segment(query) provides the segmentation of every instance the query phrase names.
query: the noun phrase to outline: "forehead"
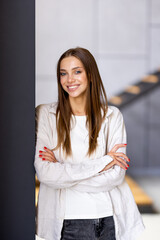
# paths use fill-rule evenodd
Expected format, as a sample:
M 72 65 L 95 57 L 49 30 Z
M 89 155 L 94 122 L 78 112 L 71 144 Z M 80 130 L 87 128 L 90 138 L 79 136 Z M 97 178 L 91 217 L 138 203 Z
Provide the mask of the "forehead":
M 83 67 L 83 65 L 81 61 L 77 58 L 73 56 L 68 56 L 70 57 L 66 57 L 63 59 L 62 60 L 60 64 L 60 68 L 64 69 L 68 69 L 66 68 L 71 69 L 77 67 Z

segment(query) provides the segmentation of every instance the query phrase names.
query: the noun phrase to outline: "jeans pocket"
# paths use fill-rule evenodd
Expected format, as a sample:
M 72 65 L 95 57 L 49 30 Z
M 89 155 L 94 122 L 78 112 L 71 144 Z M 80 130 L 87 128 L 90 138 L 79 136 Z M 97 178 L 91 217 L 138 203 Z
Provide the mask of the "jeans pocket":
M 115 237 L 115 227 L 113 224 L 111 227 L 110 225 L 108 230 L 109 232 L 109 236 L 108 240 L 116 240 Z
M 74 219 L 70 220 L 64 220 L 63 225 L 63 229 L 61 235 L 61 240 L 93 240 L 95 239 L 94 224 L 94 220 L 90 219 L 89 220 L 85 219 L 72 220 Z
M 69 227 L 71 225 L 71 221 L 69 220 L 64 220 L 63 224 L 64 228 Z
M 100 240 L 105 240 L 103 239 L 111 240 L 115 240 L 115 226 L 113 216 L 108 217 L 104 218 L 103 218 L 101 226 Z

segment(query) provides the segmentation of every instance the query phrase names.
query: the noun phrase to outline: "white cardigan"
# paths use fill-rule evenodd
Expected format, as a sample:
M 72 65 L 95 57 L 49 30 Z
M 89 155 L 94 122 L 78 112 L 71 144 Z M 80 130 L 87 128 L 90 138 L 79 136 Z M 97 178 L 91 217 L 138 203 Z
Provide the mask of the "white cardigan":
M 38 236 L 47 240 L 60 240 L 65 210 L 65 188 L 73 188 L 79 191 L 90 192 L 94 192 L 109 191 L 113 207 L 116 233 L 116 240 L 132 240 L 136 239 L 140 232 L 144 231 L 144 225 L 131 191 L 125 180 L 125 170 L 124 170 L 118 166 L 115 166 L 105 172 L 99 173 L 112 159 L 109 155 L 104 155 L 108 152 L 118 143 L 126 143 L 126 132 L 122 114 L 119 109 L 113 106 L 109 106 L 105 120 L 102 125 L 98 138 L 98 140 L 101 145 L 103 155 L 96 158 L 88 159 L 78 164 L 66 162 L 62 153 L 61 157 L 58 150 L 54 151 L 58 163 L 54 163 L 46 161 L 42 161 L 39 157 L 39 150 L 43 150 L 44 145 L 50 149 L 55 148 L 57 141 L 56 120 L 55 116 L 57 103 L 39 105 L 36 109 L 37 131 L 37 136 L 35 160 L 34 164 L 35 166 L 37 176 L 40 182 L 40 186 L 36 221 L 37 227 L 36 232 Z M 108 139 L 104 142 L 102 131 L 105 132 Z M 121 148 L 117 150 L 126 153 L 126 148 Z M 106 148 L 106 142 L 108 143 Z

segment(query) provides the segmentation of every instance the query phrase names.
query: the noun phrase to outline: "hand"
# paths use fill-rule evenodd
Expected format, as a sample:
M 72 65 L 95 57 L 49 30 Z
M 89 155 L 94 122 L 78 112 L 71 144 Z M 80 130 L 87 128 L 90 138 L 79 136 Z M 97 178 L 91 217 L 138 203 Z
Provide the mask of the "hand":
M 54 163 L 58 162 L 56 158 L 55 157 L 54 153 L 49 149 L 46 147 L 44 147 L 45 151 L 41 151 L 40 149 L 39 153 L 39 157 L 42 158 L 43 161 L 47 161 L 54 162 Z
M 127 170 L 129 166 L 126 162 L 126 161 L 130 162 L 130 160 L 124 153 L 120 152 L 116 152 L 119 148 L 124 147 L 126 147 L 126 144 L 116 144 L 111 150 L 111 151 L 106 154 L 109 155 L 113 158 L 113 161 L 111 162 L 107 165 L 106 165 L 104 169 L 101 169 L 103 170 L 99 172 L 102 172 L 109 169 L 115 165 L 118 165 L 125 170 Z

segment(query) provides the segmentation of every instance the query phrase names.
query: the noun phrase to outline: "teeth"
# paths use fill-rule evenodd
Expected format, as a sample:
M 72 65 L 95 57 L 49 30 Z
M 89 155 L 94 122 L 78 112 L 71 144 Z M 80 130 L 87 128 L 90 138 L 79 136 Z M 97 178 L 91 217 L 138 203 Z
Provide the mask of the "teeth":
M 73 89 L 77 87 L 78 86 L 69 86 L 71 87 L 67 87 Z

